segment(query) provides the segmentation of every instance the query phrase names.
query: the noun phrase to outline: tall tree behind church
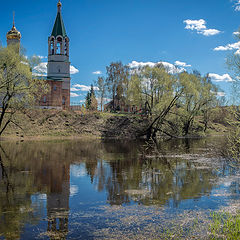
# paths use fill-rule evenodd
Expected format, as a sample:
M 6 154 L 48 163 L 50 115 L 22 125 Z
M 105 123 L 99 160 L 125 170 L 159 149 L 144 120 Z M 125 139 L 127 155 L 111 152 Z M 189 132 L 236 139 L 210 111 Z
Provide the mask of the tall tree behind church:
M 127 95 L 128 84 L 129 80 L 129 69 L 128 67 L 123 65 L 122 62 L 113 62 L 110 64 L 111 65 L 106 67 L 107 73 L 106 83 L 107 87 L 112 99 L 113 103 L 113 108 L 115 111 L 115 105 L 116 99 L 120 100 L 124 98 L 123 97 Z

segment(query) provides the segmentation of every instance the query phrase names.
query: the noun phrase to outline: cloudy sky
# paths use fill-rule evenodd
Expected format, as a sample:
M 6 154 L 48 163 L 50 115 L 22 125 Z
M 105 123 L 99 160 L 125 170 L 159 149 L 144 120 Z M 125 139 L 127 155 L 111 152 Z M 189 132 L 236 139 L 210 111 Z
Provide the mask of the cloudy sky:
M 158 62 L 163 62 L 173 73 L 185 69 L 190 71 L 194 68 L 204 74 L 209 73 L 215 83 L 230 97 L 230 87 L 233 80 L 225 64 L 226 57 L 231 53 L 240 54 L 240 43 L 236 39 L 240 25 L 240 0 L 204 0 L 200 1 L 180 0 L 123 0 L 119 1 L 113 0 L 62 0 L 63 6 L 62 11 L 67 33 L 70 38 L 70 53 L 72 80 L 72 94 L 71 102 L 76 103 L 83 100 L 90 85 L 100 75 L 105 74 L 105 67 L 113 61 L 120 61 L 133 67 L 147 64 L 153 66 Z M 22 34 L 22 44 L 27 50 L 26 55 L 30 56 L 34 54 L 42 56 L 42 63 L 39 67 L 43 73 L 46 69 L 47 39 L 51 32 L 56 15 L 56 8 L 57 0 L 44 0 L 38 1 L 20 0 L 5 1 L 1 0 L 0 14 L 1 18 L 0 33 L 0 39 L 3 45 L 6 45 L 5 35 L 12 25 L 12 12 L 16 11 L 16 25 Z

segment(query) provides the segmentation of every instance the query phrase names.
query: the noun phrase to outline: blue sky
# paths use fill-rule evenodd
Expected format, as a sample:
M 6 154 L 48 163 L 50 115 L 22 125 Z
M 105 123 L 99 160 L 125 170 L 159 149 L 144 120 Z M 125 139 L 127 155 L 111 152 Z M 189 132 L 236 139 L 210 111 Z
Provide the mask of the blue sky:
M 237 44 L 229 45 L 238 42 L 233 34 L 240 26 L 240 5 L 237 0 L 204 0 L 200 1 L 188 0 L 100 0 L 62 0 L 62 13 L 68 35 L 70 39 L 70 58 L 72 65 L 80 71 L 72 76 L 72 86 L 77 85 L 89 86 L 98 76 L 95 72 L 105 73 L 105 67 L 113 61 L 121 61 L 126 64 L 136 61 L 134 65 L 147 62 L 158 62 L 163 61 L 173 64 L 177 61 L 178 67 L 183 67 L 187 70 L 196 69 L 203 74 L 212 73 L 213 80 L 217 80 L 216 84 L 230 96 L 231 77 L 225 74 L 231 74 L 226 67 L 225 60 L 231 49 L 236 52 L 240 48 Z M 26 48 L 28 56 L 35 54 L 47 57 L 47 39 L 51 32 L 57 12 L 57 0 L 43 0 L 39 1 L 19 0 L 6 1 L 0 0 L 1 5 L 0 14 L 1 18 L 0 31 L 0 41 L 6 46 L 6 33 L 12 26 L 12 12 L 16 11 L 16 26 L 22 35 L 22 45 Z M 71 102 L 78 102 L 84 98 L 86 91 L 72 91 L 72 96 L 80 96 L 71 98 Z M 193 67 L 184 67 L 184 63 Z M 46 63 L 46 58 L 41 60 Z

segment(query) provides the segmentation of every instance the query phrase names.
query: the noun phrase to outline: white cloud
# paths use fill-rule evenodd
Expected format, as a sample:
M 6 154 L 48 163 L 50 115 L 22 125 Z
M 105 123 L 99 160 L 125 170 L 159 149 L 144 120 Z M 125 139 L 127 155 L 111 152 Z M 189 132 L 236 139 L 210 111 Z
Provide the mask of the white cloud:
M 100 71 L 96 71 L 92 73 L 95 75 L 99 75 L 103 73 Z
M 225 92 L 217 92 L 211 91 L 211 93 L 212 93 L 219 97 L 223 97 L 227 95 L 226 94 Z
M 235 55 L 240 55 L 240 49 L 238 49 L 235 53 Z
M 186 23 L 185 29 L 192 30 L 192 31 L 196 30 L 198 34 L 201 34 L 205 36 L 211 36 L 216 35 L 222 32 L 216 29 L 208 29 L 206 26 L 206 21 L 203 19 L 196 20 L 186 19 L 188 20 L 184 20 L 185 25 Z
M 136 69 L 148 66 L 151 67 L 153 67 L 159 64 L 162 64 L 170 74 L 175 74 L 185 71 L 185 69 L 181 67 L 182 68 L 179 68 L 172 64 L 167 62 L 161 62 L 163 61 L 155 63 L 153 62 L 142 62 L 132 61 L 132 62 L 127 65 L 132 69 Z
M 237 32 L 233 32 L 233 36 L 234 35 L 238 36 L 240 33 L 239 31 L 235 31 Z
M 71 75 L 79 73 L 79 70 L 73 66 L 71 64 L 70 69 L 70 74 L 73 74 Z
M 43 62 L 39 64 L 35 67 L 34 68 L 35 73 L 33 74 L 36 76 L 46 76 L 47 72 L 47 62 Z
M 70 95 L 72 97 L 79 97 L 81 95 L 71 92 Z
M 46 56 L 37 55 L 38 58 L 42 59 L 46 59 L 48 57 Z
M 240 41 L 232 44 L 228 44 L 225 46 L 219 46 L 215 48 L 214 47 L 214 51 L 225 51 L 237 49 L 240 49 Z
M 103 98 L 103 103 L 108 102 L 109 102 L 113 99 L 107 98 Z M 97 101 L 100 105 L 101 99 L 101 98 L 96 98 Z
M 25 65 L 29 65 L 29 63 L 25 61 L 21 61 L 21 63 Z
M 186 25 L 185 29 L 194 30 L 200 31 L 204 29 L 206 29 L 206 21 L 204 19 L 196 20 L 192 20 L 188 19 L 183 21 L 185 22 L 183 23 L 186 23 Z
M 72 89 L 75 91 L 89 91 L 91 88 L 91 86 L 89 86 L 78 84 L 74 84 Z M 95 87 L 92 88 L 96 91 L 98 91 L 98 87 L 93 86 Z
M 191 67 L 191 65 L 187 64 L 184 62 L 179 61 L 175 61 L 175 65 L 177 66 L 184 67 Z
M 226 96 L 226 93 L 224 92 L 217 92 L 217 96 L 222 97 Z
M 225 74 L 221 75 L 213 73 L 209 73 L 209 77 L 210 77 L 212 81 L 219 82 L 232 82 L 234 81 L 229 74 Z
M 199 34 L 203 34 L 205 36 L 211 36 L 216 35 L 222 32 L 216 29 L 205 29 L 207 30 L 203 30 L 202 32 L 199 32 Z
M 240 0 L 232 0 L 236 3 L 234 3 L 234 7 L 235 11 L 240 11 Z
M 240 41 L 238 41 L 238 42 L 230 44 L 228 44 L 225 46 L 219 46 L 215 48 L 214 47 L 214 51 L 225 51 L 238 50 L 234 53 L 236 54 L 240 54 Z
M 71 90 L 69 91 L 76 92 L 81 91 L 77 88 L 73 87 L 69 89 Z
M 47 62 L 43 62 L 41 63 L 35 67 L 34 68 L 35 72 L 38 74 L 46 75 L 47 73 Z M 71 75 L 78 73 L 79 71 L 78 69 L 71 65 L 70 68 L 70 74 L 73 74 Z

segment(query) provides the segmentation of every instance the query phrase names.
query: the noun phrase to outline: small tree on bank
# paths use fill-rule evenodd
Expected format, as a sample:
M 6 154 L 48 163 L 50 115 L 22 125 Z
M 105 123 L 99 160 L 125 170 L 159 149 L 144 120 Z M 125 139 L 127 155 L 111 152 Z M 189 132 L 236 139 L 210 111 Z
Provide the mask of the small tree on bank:
M 0 136 L 9 124 L 10 123 L 16 123 L 14 119 L 15 113 L 17 112 L 35 105 L 36 101 L 42 96 L 38 93 L 46 94 L 48 90 L 48 86 L 45 81 L 33 78 L 30 66 L 23 57 L 18 54 L 14 47 L 0 48 L 0 105 L 1 109 L 0 116 Z
M 98 105 L 98 104 L 95 94 L 93 85 L 91 85 L 91 89 L 90 90 L 87 94 L 86 99 L 86 108 L 89 110 L 93 111 L 97 111 Z

